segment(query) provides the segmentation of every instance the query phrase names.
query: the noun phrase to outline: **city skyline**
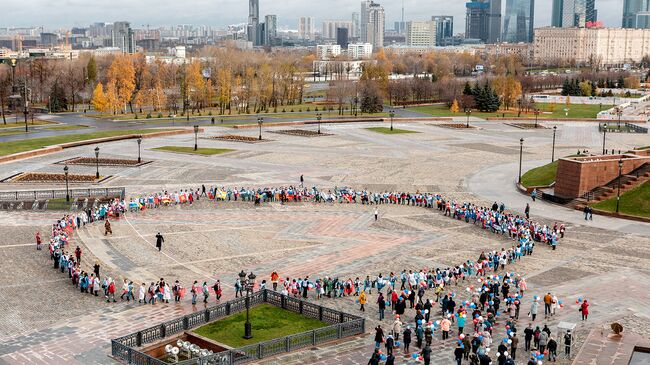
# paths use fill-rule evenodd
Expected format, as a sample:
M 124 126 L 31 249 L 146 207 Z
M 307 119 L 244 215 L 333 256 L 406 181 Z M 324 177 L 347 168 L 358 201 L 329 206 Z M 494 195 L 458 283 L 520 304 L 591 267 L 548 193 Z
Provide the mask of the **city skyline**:
M 11 19 L 11 23 L 4 20 L 0 27 L 21 27 L 42 26 L 48 29 L 63 27 L 84 26 L 94 22 L 129 21 L 134 28 L 187 24 L 223 27 L 233 24 L 245 24 L 248 19 L 248 1 L 238 0 L 188 0 L 184 2 L 158 2 L 151 0 L 143 0 L 135 4 L 126 0 L 104 0 L 94 1 L 92 5 L 78 0 L 67 0 L 55 4 L 44 0 L 25 0 L 6 9 L 5 19 Z M 332 0 L 321 5 L 303 0 L 288 0 L 281 3 L 264 0 L 260 0 L 260 16 L 271 14 L 277 15 L 278 28 L 283 28 L 297 30 L 299 16 L 315 16 L 318 31 L 323 20 L 349 19 L 352 12 L 358 12 L 360 1 L 352 0 Z M 441 0 L 428 1 L 416 0 L 404 0 L 405 20 L 428 20 L 433 15 L 454 15 L 456 34 L 465 28 L 465 1 L 451 3 Z M 607 27 L 620 27 L 623 13 L 623 5 L 621 0 L 595 0 L 599 18 Z M 535 6 L 535 27 L 551 25 L 551 14 L 552 0 L 537 0 Z M 387 29 L 391 29 L 394 22 L 401 20 L 401 1 L 377 1 L 385 8 Z

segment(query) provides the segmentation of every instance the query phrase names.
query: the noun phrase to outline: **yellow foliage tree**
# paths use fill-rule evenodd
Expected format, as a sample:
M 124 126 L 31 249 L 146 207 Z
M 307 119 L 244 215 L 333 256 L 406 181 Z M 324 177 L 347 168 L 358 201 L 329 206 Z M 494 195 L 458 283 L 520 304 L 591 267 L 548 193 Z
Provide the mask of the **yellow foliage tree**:
M 93 108 L 98 111 L 103 113 L 109 110 L 107 103 L 107 99 L 103 89 L 103 85 L 100 83 L 98 83 L 93 92 L 92 101 Z
M 458 113 L 460 109 L 459 106 L 457 99 L 454 99 L 452 104 L 450 110 L 452 113 Z
M 115 88 L 115 95 L 117 100 L 115 106 L 115 110 L 122 110 L 126 113 L 126 106 L 131 100 L 136 86 L 135 83 L 135 69 L 131 55 L 123 55 L 115 57 L 108 70 L 107 74 L 109 82 L 113 84 Z
M 115 114 L 117 110 L 121 108 L 121 104 L 118 97 L 115 82 L 108 82 L 105 95 L 106 99 L 106 110 L 111 112 Z

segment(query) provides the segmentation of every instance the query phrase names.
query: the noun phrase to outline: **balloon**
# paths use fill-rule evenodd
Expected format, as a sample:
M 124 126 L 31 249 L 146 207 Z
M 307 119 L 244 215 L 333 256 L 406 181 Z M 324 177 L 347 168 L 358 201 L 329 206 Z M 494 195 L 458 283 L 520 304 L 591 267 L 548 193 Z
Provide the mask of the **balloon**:
M 508 351 L 504 351 L 503 355 L 504 353 L 504 356 L 508 356 Z
M 538 365 L 542 365 L 544 363 L 542 361 L 538 361 L 537 363 Z
M 500 351 L 499 353 L 498 351 L 496 354 L 497 357 L 500 357 L 501 355 Z
M 387 356 L 385 355 L 381 355 L 380 358 L 383 362 L 384 361 L 387 359 Z
M 423 324 L 422 323 L 422 320 L 418 320 L 417 323 L 419 325 Z
M 413 353 L 412 356 L 413 359 L 417 359 L 418 358 L 418 354 L 417 353 Z
M 462 341 L 465 337 L 465 335 L 464 334 L 460 334 L 459 337 Z
M 401 345 L 400 341 L 396 341 L 395 344 L 396 347 L 399 347 Z
M 425 315 L 426 314 L 430 313 L 429 312 L 428 308 L 427 310 L 424 310 Z
M 512 340 L 510 339 L 508 339 L 507 342 L 508 344 L 512 344 Z

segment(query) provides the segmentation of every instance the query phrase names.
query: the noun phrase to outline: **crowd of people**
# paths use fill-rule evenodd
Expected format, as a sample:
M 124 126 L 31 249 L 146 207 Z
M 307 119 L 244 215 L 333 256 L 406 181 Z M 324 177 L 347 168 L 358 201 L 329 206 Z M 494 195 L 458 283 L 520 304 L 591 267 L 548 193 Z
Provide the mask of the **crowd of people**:
M 399 273 L 342 279 L 334 275 L 311 280 L 309 276 L 281 279 L 277 271 L 270 275 L 271 288 L 289 296 L 317 299 L 354 297 L 362 312 L 375 290 L 378 319 L 385 322 L 387 309 L 395 316 L 385 336 L 380 323 L 375 337 L 377 348 L 370 361 L 385 359 L 387 365 L 402 335 L 404 352 L 409 353 L 411 338 L 415 338 L 418 353 L 413 354 L 427 364 L 430 357 L 430 347 L 434 332 L 440 332 L 443 341 L 451 340 L 452 324 L 456 323 L 460 356 L 474 364 L 489 364 L 489 347 L 493 341 L 493 331 L 499 318 L 504 318 L 508 336 L 499 347 L 497 362 L 502 365 L 515 358 L 518 339 L 516 325 L 526 286 L 525 278 L 507 270 L 508 266 L 532 254 L 536 242 L 546 243 L 555 249 L 559 239 L 565 236 L 564 224 L 545 225 L 507 211 L 503 203 L 486 207 L 444 198 L 440 194 L 418 193 L 376 193 L 345 188 L 324 191 L 296 187 L 255 189 L 241 188 L 202 188 L 171 192 L 163 191 L 123 200 L 117 199 L 79 213 L 66 215 L 52 226 L 50 250 L 54 268 L 68 273 L 72 283 L 80 292 L 98 296 L 101 292 L 107 302 L 116 302 L 117 285 L 112 277 L 101 277 L 99 263 L 84 271 L 81 264 L 81 247 L 71 251 L 68 246 L 74 230 L 92 222 L 103 221 L 109 232 L 110 221 L 130 212 L 181 204 L 190 205 L 204 197 L 210 200 L 252 202 L 259 204 L 270 202 L 358 203 L 379 206 L 385 204 L 406 205 L 439 210 L 443 215 L 475 225 L 499 235 L 507 235 L 513 242 L 510 248 L 481 253 L 476 260 L 468 260 L 454 267 L 404 270 Z M 136 284 L 126 279 L 122 279 L 120 300 L 145 304 L 180 302 L 187 290 L 176 280 L 172 286 L 162 278 L 157 282 Z M 222 295 L 221 281 L 217 280 L 214 284 L 194 282 L 191 287 L 192 304 L 196 304 L 198 296 L 202 296 L 206 304 L 212 292 L 218 302 Z M 541 336 L 535 347 L 553 359 L 552 343 Z M 467 300 L 456 302 L 462 293 L 453 289 L 477 279 L 480 284 L 466 286 Z M 532 322 L 536 321 L 538 298 L 534 298 L 529 316 Z M 544 299 L 554 314 L 560 304 L 553 295 L 548 303 Z M 236 297 L 244 292 L 241 283 L 236 279 L 234 285 Z M 386 345 L 387 355 L 383 355 L 379 349 L 382 343 Z M 259 288 L 266 288 L 268 282 L 263 279 Z M 37 235 L 38 248 L 43 239 Z M 510 352 L 501 348 L 508 344 Z M 404 320 L 410 315 L 413 322 Z

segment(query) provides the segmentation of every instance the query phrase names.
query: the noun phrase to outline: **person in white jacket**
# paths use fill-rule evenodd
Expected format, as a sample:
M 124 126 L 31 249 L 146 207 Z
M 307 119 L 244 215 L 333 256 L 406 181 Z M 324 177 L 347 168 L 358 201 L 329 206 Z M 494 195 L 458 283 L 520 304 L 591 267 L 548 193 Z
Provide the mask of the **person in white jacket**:
M 144 283 L 142 283 L 139 289 L 138 303 L 141 303 L 146 304 L 145 296 L 146 294 L 146 284 Z

